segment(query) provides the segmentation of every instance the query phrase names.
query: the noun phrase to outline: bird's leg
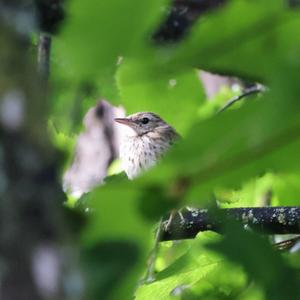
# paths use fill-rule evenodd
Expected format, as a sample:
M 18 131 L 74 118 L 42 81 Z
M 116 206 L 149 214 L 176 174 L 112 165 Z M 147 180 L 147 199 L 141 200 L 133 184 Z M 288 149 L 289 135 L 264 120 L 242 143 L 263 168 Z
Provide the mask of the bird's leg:
M 164 225 L 164 229 L 165 231 L 169 231 L 170 227 L 171 224 L 173 220 L 176 213 L 176 210 L 171 210 L 169 217 L 167 221 L 165 221 L 163 225 Z
M 177 212 L 180 218 L 181 222 L 182 223 L 186 222 L 185 221 L 184 217 L 182 213 L 182 208 L 178 210 L 173 209 L 172 211 L 171 209 L 170 215 L 167 221 L 165 222 L 164 223 L 164 229 L 165 231 L 169 231 L 171 224 L 174 219 L 174 218 L 176 215 Z
M 182 213 L 182 209 L 184 208 L 182 208 L 178 210 L 178 213 L 181 220 L 181 224 L 182 222 L 184 225 L 185 220 L 183 214 Z

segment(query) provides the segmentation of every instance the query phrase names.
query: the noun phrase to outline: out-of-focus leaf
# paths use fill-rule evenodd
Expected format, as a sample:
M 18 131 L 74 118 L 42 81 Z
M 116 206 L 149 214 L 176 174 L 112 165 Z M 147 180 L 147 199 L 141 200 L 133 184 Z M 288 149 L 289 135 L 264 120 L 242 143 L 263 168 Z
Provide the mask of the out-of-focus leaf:
M 263 201 L 268 200 L 272 200 L 272 194 L 275 177 L 272 173 L 268 173 L 261 176 L 250 180 L 246 182 L 242 185 L 241 189 L 234 189 L 236 190 L 228 189 L 216 189 L 216 198 L 222 203 L 222 207 L 239 207 L 264 206 L 274 204 L 273 202 L 267 203 Z M 266 197 L 271 197 L 270 199 L 266 199 Z
M 298 299 L 300 296 L 300 291 L 297 276 L 297 272 L 293 269 L 289 267 L 282 257 L 270 244 L 266 239 L 251 232 L 243 230 L 238 224 L 232 223 L 228 223 L 224 229 L 225 237 L 220 241 L 208 244 L 208 248 L 216 250 L 226 256 L 230 261 L 240 264 L 254 281 L 261 287 L 265 294 L 266 299 L 282 300 L 285 299 Z
M 190 299 L 187 295 L 195 294 L 197 298 L 194 299 L 211 299 L 212 296 L 222 299 L 231 294 L 233 290 L 243 287 L 245 283 L 245 277 L 239 268 L 228 264 L 219 256 L 209 251 L 203 247 L 206 243 L 218 240 L 221 237 L 214 233 L 207 232 L 199 235 L 195 240 L 191 242 L 191 248 L 164 270 L 156 274 L 156 279 L 153 283 L 141 285 L 138 289 L 136 295 L 137 299 L 172 299 L 176 298 L 183 299 Z M 229 269 L 234 270 L 234 274 L 230 276 L 226 273 Z M 227 284 L 228 290 L 225 289 Z
M 61 52 L 62 57 L 74 73 L 77 78 L 91 79 L 91 77 L 97 77 L 100 81 L 112 75 L 112 71 L 116 68 L 118 57 L 138 53 L 145 48 L 146 42 L 163 14 L 163 8 L 168 1 L 163 0 L 145 1 L 141 2 L 136 0 L 128 1 L 117 0 L 105 1 L 88 0 L 83 2 L 79 0 L 76 0 L 69 3 L 69 17 L 68 21 L 64 27 L 63 33 L 60 38 L 62 39 Z
M 203 201 L 217 189 L 225 191 L 245 184 L 238 193 L 244 206 L 253 202 L 257 190 L 259 195 L 270 184 L 274 190 L 275 199 L 289 199 L 288 203 L 294 204 L 291 199 L 298 196 L 297 176 L 281 174 L 298 174 L 300 166 L 296 161 L 300 151 L 300 107 L 299 103 L 300 41 L 298 31 L 300 20 L 298 11 L 289 11 L 282 1 L 252 1 L 240 0 L 228 1 L 224 7 L 201 18 L 191 30 L 189 36 L 178 45 L 156 47 L 150 44 L 150 36 L 163 14 L 164 0 L 146 1 L 97 1 L 93 0 L 83 1 L 76 0 L 70 3 L 69 15 L 61 36 L 54 42 L 53 73 L 57 94 L 52 99 L 52 118 L 59 127 L 73 131 L 78 128 L 80 117 L 84 111 L 98 96 L 109 95 L 110 100 L 123 103 L 128 113 L 145 110 L 157 112 L 183 135 L 182 139 L 171 151 L 159 165 L 139 179 L 129 182 L 124 175 L 114 176 L 106 180 L 106 185 L 91 192 L 88 196 L 88 224 L 82 232 L 82 261 L 87 278 L 88 299 L 130 299 L 137 288 L 136 295 L 137 299 L 235 299 L 263 299 L 262 292 L 273 299 L 283 299 L 284 291 L 290 300 L 299 296 L 295 280 L 297 262 L 291 260 L 289 267 L 281 256 L 273 251 L 266 242 L 249 233 L 242 232 L 231 226 L 225 238 L 216 243 L 221 238 L 214 234 L 201 235 L 191 243 L 191 248 L 178 258 L 178 251 L 172 258 L 158 257 L 159 271 L 154 282 L 137 287 L 138 280 L 142 275 L 153 235 L 154 222 L 168 207 L 177 207 L 178 201 L 173 203 L 169 200 Z M 204 120 L 200 107 L 204 102 L 204 93 L 194 70 L 195 66 L 260 79 L 269 84 L 270 92 L 256 100 L 242 103 L 241 107 Z M 176 198 L 171 196 L 178 178 L 186 182 L 187 191 Z M 226 257 L 218 256 L 202 246 L 208 240 L 215 243 L 213 247 Z M 264 180 L 271 171 L 275 174 L 270 183 Z M 213 107 L 204 112 L 205 116 L 212 115 Z M 92 88 L 82 92 L 81 86 Z M 249 278 L 256 282 L 249 287 Z M 291 184 L 296 188 L 289 194 Z
M 275 205 L 290 206 L 296 205 L 300 205 L 300 176 L 299 172 L 295 172 L 297 173 L 283 174 L 279 174 L 274 178 L 274 182 L 272 187 L 272 191 L 274 194 L 274 199 L 275 197 L 273 204 Z
M 89 289 L 90 299 L 99 299 L 99 297 L 107 299 L 129 299 L 133 293 L 136 283 L 142 275 L 142 269 L 145 265 L 146 257 L 150 251 L 153 223 L 149 222 L 140 215 L 138 199 L 142 191 L 132 182 L 121 180 L 113 181 L 91 192 L 86 200 L 89 207 L 89 221 L 86 228 L 82 231 L 83 255 L 82 261 L 88 273 L 90 267 L 92 272 L 88 276 L 90 284 Z
M 175 74 L 152 74 L 151 65 L 140 64 L 140 61 L 132 62 L 124 62 L 118 73 L 118 85 L 121 95 L 122 103 L 127 110 L 129 114 L 140 111 L 152 111 L 157 113 L 173 126 L 181 133 L 186 132 L 197 117 L 197 110 L 204 101 L 205 97 L 204 92 L 197 74 L 195 70 L 189 70 Z
M 86 289 L 87 291 L 86 295 L 87 299 L 124 299 L 130 299 L 133 292 L 134 284 L 137 275 L 135 270 L 140 262 L 141 256 L 141 250 L 135 241 L 119 240 L 111 240 L 113 241 L 100 242 L 100 243 L 83 248 L 81 252 L 81 259 L 84 275 L 86 275 L 87 285 Z
M 242 185 L 241 189 L 231 190 L 233 189 L 218 189 L 216 195 L 218 200 L 222 202 L 222 207 L 230 207 L 253 206 L 271 205 L 280 206 L 294 206 L 300 204 L 299 174 L 298 172 L 294 173 L 268 173 L 263 176 L 248 181 Z M 265 203 L 264 200 L 269 197 L 269 203 Z
M 76 131 L 80 128 L 81 120 L 88 107 L 94 105 L 96 100 L 103 97 L 114 103 L 119 101 L 119 95 L 115 81 L 115 72 L 123 56 L 146 57 L 152 52 L 150 47 L 151 35 L 162 17 L 165 13 L 165 9 L 168 4 L 169 0 L 139 1 L 124 1 L 120 0 L 104 1 L 89 0 L 85 1 L 76 0 L 67 2 L 68 16 L 65 21 L 61 34 L 54 39 L 53 47 L 52 83 L 55 88 L 52 98 L 52 118 L 58 128 L 65 132 Z M 86 86 L 90 87 L 92 91 L 86 91 Z M 91 96 L 94 100 L 90 101 Z
M 82 129 L 82 121 L 85 114 L 88 110 L 90 108 L 96 104 L 99 98 L 99 91 L 94 87 L 78 83 L 73 81 L 69 77 L 68 79 L 62 78 L 57 78 L 51 83 L 56 87 L 55 91 L 51 95 L 51 112 L 50 117 L 53 124 L 58 131 L 70 135 L 77 133 Z M 59 77 L 59 75 L 55 74 L 54 77 Z
M 202 121 L 195 125 L 184 139 L 173 149 L 160 166 L 149 172 L 141 181 L 162 182 L 169 182 L 176 177 L 189 176 L 197 190 L 197 198 L 205 197 L 213 191 L 214 187 L 230 185 L 237 186 L 252 176 L 257 176 L 268 170 L 283 171 L 291 168 L 295 169 L 299 167 L 292 158 L 299 150 L 300 145 L 299 124 L 299 108 L 297 100 L 292 93 L 287 92 L 283 95 L 270 94 L 255 102 L 250 102 L 238 110 L 229 111 L 208 120 Z
M 171 58 L 170 64 L 186 65 L 197 66 L 201 68 L 222 72 L 242 75 L 246 77 L 268 81 L 268 78 L 281 62 L 286 62 L 288 56 L 289 61 L 298 62 L 298 52 L 300 44 L 300 39 L 294 36 L 293 39 L 291 36 L 299 26 L 299 12 L 288 11 L 284 0 L 273 1 L 270 7 L 268 0 L 260 1 L 249 1 L 237 0 L 235 1 L 229 1 L 225 7 L 216 11 L 199 21 L 193 28 L 188 38 L 175 51 L 174 57 Z
M 145 284 L 138 288 L 136 294 L 136 298 L 146 300 L 155 299 L 159 299 L 163 300 L 168 299 L 173 299 L 172 295 L 176 294 L 176 289 L 185 288 L 189 287 L 196 283 L 200 279 L 204 280 L 208 273 L 217 267 L 220 259 L 214 255 L 210 255 L 207 253 L 196 253 L 191 250 L 179 258 L 170 266 L 156 275 L 156 279 L 153 283 Z M 209 234 L 205 234 L 203 238 L 207 237 L 209 239 L 211 238 Z
M 221 87 L 218 93 L 209 101 L 207 101 L 200 106 L 198 110 L 198 115 L 201 119 L 205 119 L 210 117 L 214 117 L 215 115 L 218 111 L 222 107 L 229 101 L 242 93 L 241 87 L 238 86 L 234 88 L 234 89 L 227 86 L 222 86 L 224 87 Z M 241 103 L 239 106 L 238 102 L 236 105 L 235 105 L 231 107 L 235 109 L 239 107 L 240 107 Z
M 88 198 L 88 205 L 93 212 L 90 219 L 90 223 L 84 235 L 84 240 L 88 243 L 105 239 L 112 239 L 135 238 L 138 240 L 143 239 L 147 245 L 149 234 L 149 229 L 151 224 L 142 218 L 139 213 L 138 201 L 143 191 L 133 182 L 121 180 L 123 181 L 116 183 L 107 184 L 96 189 L 89 193 Z

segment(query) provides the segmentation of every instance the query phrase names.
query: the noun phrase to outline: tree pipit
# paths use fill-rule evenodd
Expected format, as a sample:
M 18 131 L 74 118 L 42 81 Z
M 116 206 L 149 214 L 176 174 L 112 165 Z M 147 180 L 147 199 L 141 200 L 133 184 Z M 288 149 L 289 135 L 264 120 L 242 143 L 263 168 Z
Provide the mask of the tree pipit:
M 126 125 L 128 129 L 121 142 L 120 149 L 120 156 L 123 168 L 130 180 L 138 176 L 141 172 L 150 168 L 156 164 L 156 163 L 169 148 L 179 136 L 175 129 L 167 123 L 156 114 L 149 112 L 139 112 L 124 118 L 116 118 L 115 121 L 122 124 Z

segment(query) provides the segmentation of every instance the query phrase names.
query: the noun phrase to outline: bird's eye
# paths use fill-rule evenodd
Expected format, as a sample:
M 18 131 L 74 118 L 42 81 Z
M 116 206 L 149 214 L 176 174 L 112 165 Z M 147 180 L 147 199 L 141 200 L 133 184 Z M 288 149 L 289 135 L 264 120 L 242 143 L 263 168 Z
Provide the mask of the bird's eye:
M 141 119 L 142 124 L 147 124 L 149 122 L 149 118 L 145 117 L 143 119 L 142 117 L 142 121 Z

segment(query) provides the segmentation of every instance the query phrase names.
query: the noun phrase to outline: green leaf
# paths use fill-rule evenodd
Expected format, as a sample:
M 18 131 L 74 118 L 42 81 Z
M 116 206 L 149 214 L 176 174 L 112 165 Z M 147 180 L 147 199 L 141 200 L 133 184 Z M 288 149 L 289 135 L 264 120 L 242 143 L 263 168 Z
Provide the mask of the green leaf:
M 203 253 L 199 252 L 199 246 L 196 252 L 193 248 L 177 259 L 174 263 L 164 270 L 156 274 L 156 279 L 153 283 L 141 285 L 136 292 L 136 300 L 144 299 L 142 300 L 159 299 L 164 300 L 169 299 L 173 299 L 172 295 L 176 294 L 176 289 L 191 287 L 200 280 L 205 281 L 206 276 L 215 269 L 218 265 L 220 258 L 207 252 Z M 215 234 L 210 233 L 206 233 L 199 239 L 206 240 L 215 239 Z M 197 248 L 196 244 L 194 248 Z
M 123 104 L 129 114 L 140 111 L 152 111 L 157 113 L 173 126 L 181 133 L 185 133 L 197 117 L 197 111 L 200 105 L 204 103 L 205 95 L 198 75 L 195 70 L 188 70 L 178 73 L 163 74 L 153 72 L 150 65 L 143 63 L 139 60 L 135 61 L 131 61 L 123 63 L 118 72 L 117 79 L 119 89 Z M 161 69 L 156 69 L 159 73 Z
M 271 7 L 268 0 L 260 1 L 249 1 L 238 0 L 231 1 L 217 11 L 215 10 L 205 18 L 201 18 L 193 27 L 188 38 L 176 49 L 170 59 L 170 64 L 186 65 L 195 66 L 205 69 L 223 73 L 237 75 L 263 81 L 268 80 L 274 69 L 278 68 L 278 63 L 285 60 L 286 55 L 291 55 L 289 59 L 296 59 L 296 52 L 290 50 L 294 48 L 299 49 L 299 38 L 297 37 L 286 39 L 286 33 L 290 34 L 295 31 L 299 24 L 299 18 L 296 13 L 292 13 L 287 10 L 284 1 L 273 1 Z
M 155 28 L 163 13 L 163 8 L 168 2 L 164 0 L 140 1 L 135 0 L 127 1 L 118 0 L 104 1 L 91 0 L 85 1 L 76 0 L 69 3 L 69 17 L 68 21 L 65 25 L 61 37 L 61 56 L 71 69 L 77 78 L 91 79 L 95 76 L 104 81 L 106 77 L 112 75 L 112 71 L 116 68 L 118 57 L 139 53 L 144 47 L 150 34 Z
M 185 299 L 224 299 L 229 298 L 242 289 L 248 281 L 241 269 L 235 265 L 227 263 L 221 256 L 215 255 L 212 251 L 208 251 L 204 246 L 208 243 L 219 241 L 221 237 L 215 233 L 210 232 L 206 232 L 198 235 L 196 239 L 190 242 L 190 248 L 170 265 L 167 268 L 156 274 L 156 279 L 153 283 L 141 285 L 136 293 L 136 299 L 172 299 L 176 298 Z
M 282 174 L 278 174 L 274 179 L 272 190 L 274 194 L 274 202 L 273 200 L 274 205 L 291 206 L 296 205 L 300 205 L 300 175 L 298 171 L 294 173 Z
M 69 2 L 67 6 L 68 16 L 65 21 L 61 34 L 54 39 L 52 52 L 51 81 L 55 89 L 51 100 L 52 119 L 58 129 L 66 133 L 77 132 L 81 125 L 82 118 L 88 109 L 95 104 L 97 99 L 104 97 L 115 103 L 120 100 L 115 80 L 115 73 L 122 57 L 135 56 L 144 56 L 150 54 L 150 37 L 164 13 L 164 8 L 168 5 L 168 0 L 139 1 L 135 0 L 127 1 L 118 0 L 104 1 L 91 0 L 85 1 L 75 0 Z
M 86 295 L 87 299 L 113 299 L 130 299 L 133 292 L 136 279 L 139 274 L 136 269 L 140 269 L 141 251 L 135 241 L 121 240 L 112 240 L 108 241 L 105 241 L 83 248 L 81 252 L 81 263 L 87 284 Z
M 53 124 L 66 132 L 79 130 L 82 114 L 102 95 L 116 102 L 121 102 L 129 113 L 146 110 L 157 112 L 180 132 L 183 138 L 155 168 L 134 181 L 128 181 L 124 174 L 108 178 L 105 185 L 87 195 L 88 221 L 81 234 L 81 260 L 86 280 L 88 299 L 131 299 L 135 290 L 137 299 L 263 299 L 299 299 L 299 291 L 296 278 L 299 267 L 295 259 L 288 265 L 283 257 L 273 251 L 268 243 L 251 233 L 242 231 L 233 226 L 228 227 L 224 238 L 212 233 L 202 234 L 179 250 L 161 252 L 158 258 L 159 271 L 153 283 L 137 285 L 146 267 L 146 259 L 153 241 L 155 221 L 169 208 L 178 206 L 182 200 L 201 203 L 215 191 L 233 192 L 232 188 L 243 188 L 237 192 L 242 205 L 253 204 L 254 198 L 271 187 L 278 204 L 295 204 L 298 198 L 300 135 L 299 75 L 300 71 L 300 41 L 298 31 L 300 24 L 299 12 L 283 6 L 283 1 L 253 1 L 240 0 L 230 1 L 219 9 L 201 17 L 191 29 L 189 36 L 176 45 L 159 47 L 150 44 L 150 37 L 164 13 L 165 0 L 143 1 L 97 1 L 93 0 L 83 1 L 75 0 L 69 3 L 69 14 L 61 35 L 54 41 L 52 74 L 55 91 L 51 104 Z M 204 113 L 204 92 L 195 70 L 195 66 L 267 81 L 270 91 L 263 96 L 241 103 L 240 107 L 207 119 L 214 109 L 214 104 L 208 104 Z M 208 243 L 216 251 L 217 255 L 203 246 Z
M 145 261 L 151 246 L 151 238 L 154 234 L 152 223 L 144 219 L 140 213 L 139 208 L 139 198 L 142 192 L 135 183 L 119 179 L 111 182 L 93 191 L 87 196 L 86 203 L 90 210 L 88 223 L 82 232 L 82 263 L 88 275 L 88 289 L 89 299 L 98 299 L 103 296 L 106 299 L 129 299 L 133 293 L 136 283 L 141 276 Z
M 269 204 L 265 202 L 266 197 L 272 197 L 272 193 L 275 179 L 275 175 L 271 173 L 267 173 L 262 176 L 255 178 L 245 182 L 240 189 L 234 189 L 236 190 L 228 189 L 216 189 L 216 198 L 222 203 L 222 207 L 239 207 L 264 206 Z
M 110 239 L 117 239 L 130 238 L 140 240 L 144 240 L 143 244 L 149 242 L 149 228 L 151 228 L 151 224 L 142 218 L 139 213 L 139 203 L 138 201 L 143 192 L 134 182 L 124 181 L 120 182 L 107 184 L 96 189 L 89 193 L 88 198 L 88 205 L 92 211 L 89 225 L 84 234 L 84 240 L 88 243 L 92 243 L 95 241 Z M 138 223 L 140 225 L 136 227 Z
M 198 200 L 208 197 L 213 191 L 215 187 L 238 186 L 250 178 L 271 170 L 276 171 L 285 171 L 291 168 L 297 171 L 298 167 L 292 158 L 299 151 L 300 143 L 299 128 L 300 130 L 298 103 L 293 95 L 294 87 L 282 95 L 271 93 L 262 98 L 258 101 L 249 103 L 238 110 L 228 111 L 208 120 L 201 121 L 192 128 L 184 139 L 170 153 L 159 166 L 139 180 L 146 182 L 163 182 L 167 185 L 176 178 L 188 176 L 194 187 L 190 194 L 186 197 L 190 200 Z
M 266 299 L 282 300 L 285 299 L 298 299 L 300 296 L 300 291 L 298 283 L 298 276 L 296 271 L 290 267 L 288 265 L 280 254 L 274 250 L 270 244 L 266 239 L 251 232 L 243 230 L 239 224 L 229 223 L 224 228 L 225 237 L 220 241 L 208 244 L 208 248 L 215 250 L 224 255 L 231 261 L 240 264 L 254 281 L 261 287 L 265 294 Z M 234 246 L 232 241 L 236 241 Z

